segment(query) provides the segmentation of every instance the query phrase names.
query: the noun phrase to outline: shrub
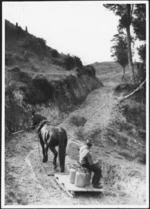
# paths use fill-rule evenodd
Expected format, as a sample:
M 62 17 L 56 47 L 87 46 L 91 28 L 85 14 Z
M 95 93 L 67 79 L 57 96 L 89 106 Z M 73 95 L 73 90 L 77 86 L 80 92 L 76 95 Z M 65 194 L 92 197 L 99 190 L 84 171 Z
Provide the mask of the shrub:
M 82 63 L 80 59 L 81 58 L 76 57 L 78 56 L 73 56 L 67 55 L 64 59 L 64 67 L 68 70 L 70 70 L 76 67 L 82 67 Z
M 24 47 L 22 48 L 26 48 L 25 49 L 30 51 L 30 50 L 40 56 L 42 56 L 46 54 L 47 52 L 46 41 L 44 39 L 38 38 L 30 38 L 26 39 L 22 46 Z
M 91 65 L 86 65 L 84 68 L 86 73 L 90 75 L 91 76 L 95 76 L 96 72 L 94 67 Z
M 138 162 L 145 165 L 146 163 L 146 153 L 139 153 L 139 151 L 136 155 Z
M 34 53 L 30 51 L 26 50 L 24 52 L 24 56 L 23 56 L 25 61 L 28 61 L 29 58 L 34 57 Z
M 80 67 L 84 66 L 83 65 L 82 62 L 80 58 L 76 56 L 73 57 L 74 59 L 75 66 Z
M 64 60 L 58 59 L 53 59 L 52 62 L 54 65 L 59 65 L 57 66 L 65 67 Z
M 47 100 L 47 98 L 43 92 L 38 89 L 37 89 L 32 85 L 34 84 L 30 84 L 30 86 L 29 84 L 27 88 L 27 86 L 23 86 L 20 88 L 24 93 L 24 100 L 26 103 L 34 105 L 39 104 L 45 103 Z
M 85 141 L 86 139 L 84 132 L 84 131 L 83 127 L 79 127 L 75 132 L 76 139 L 80 141 Z
M 67 70 L 70 70 L 74 68 L 74 62 L 73 57 L 72 57 L 68 55 L 64 60 L 64 64 Z
M 112 187 L 116 182 L 116 181 L 120 180 L 120 176 L 118 170 L 119 172 L 120 166 L 115 165 L 111 164 L 111 165 L 107 163 L 103 163 L 102 167 L 103 175 L 103 181 L 107 184 L 111 185 Z
M 10 81 L 11 83 L 14 82 L 17 84 L 15 85 L 22 83 L 20 82 L 24 83 L 28 83 L 31 82 L 32 79 L 30 74 L 26 72 L 20 72 L 20 69 L 17 67 L 14 68 L 8 71 L 9 73 L 7 74 L 7 78 L 8 82 L 7 80 L 8 84 Z
M 136 127 L 141 128 L 145 130 L 146 128 L 146 113 L 145 106 L 135 102 L 135 103 L 125 104 L 121 107 L 123 107 L 123 111 L 122 112 L 124 116 L 125 116 L 128 123 L 131 123 L 135 125 Z M 132 106 L 130 105 L 132 104 Z
M 56 58 L 60 56 L 60 55 L 57 50 L 53 49 L 52 48 L 51 53 L 52 57 Z
M 120 84 L 116 86 L 114 90 L 114 94 L 118 95 L 121 94 L 126 95 L 130 93 L 135 89 L 136 89 L 137 85 L 138 84 L 124 83 L 122 84 Z
M 86 124 L 86 119 L 84 117 L 78 116 L 73 116 L 70 118 L 70 122 L 74 125 L 79 127 L 80 126 L 84 126 L 85 122 Z
M 41 76 L 36 76 L 28 85 L 28 86 L 21 87 L 21 90 L 24 92 L 25 96 L 24 101 L 28 103 L 33 105 L 38 104 L 40 104 L 48 102 L 49 99 L 52 99 L 53 93 L 53 88 L 51 84 L 45 78 Z
M 53 90 L 52 86 L 45 77 L 40 76 L 36 76 L 33 80 L 32 82 L 33 82 L 34 87 L 38 89 L 44 93 L 47 97 L 52 98 L 52 94 Z
M 20 72 L 20 68 L 16 67 L 13 68 L 9 70 L 10 72 L 19 73 Z
M 138 79 L 138 81 L 141 82 L 144 80 L 145 80 L 146 76 L 146 67 L 144 63 L 137 63 Z
M 37 42 L 39 42 L 44 48 L 46 45 L 46 40 L 45 40 L 41 38 L 37 38 Z
M 95 76 L 96 72 L 94 67 L 90 65 L 86 65 L 88 66 L 77 67 L 76 69 L 78 77 L 79 76 L 85 74 L 86 74 L 93 77 Z
M 14 58 L 12 54 L 6 54 L 5 57 L 5 65 L 7 66 L 11 66 L 15 64 L 15 62 Z
M 13 92 L 15 91 L 16 87 L 16 82 L 15 84 L 14 82 L 10 84 L 5 87 L 5 90 L 6 102 L 8 101 L 12 101 L 14 97 Z
M 41 115 L 36 113 L 36 115 L 35 113 L 33 117 L 32 118 L 33 126 L 31 127 L 36 128 L 34 127 L 42 121 L 47 119 L 45 117 Z
M 21 82 L 25 82 L 26 83 L 31 81 L 31 77 L 29 73 L 25 72 L 21 72 L 17 75 L 19 76 L 18 80 Z

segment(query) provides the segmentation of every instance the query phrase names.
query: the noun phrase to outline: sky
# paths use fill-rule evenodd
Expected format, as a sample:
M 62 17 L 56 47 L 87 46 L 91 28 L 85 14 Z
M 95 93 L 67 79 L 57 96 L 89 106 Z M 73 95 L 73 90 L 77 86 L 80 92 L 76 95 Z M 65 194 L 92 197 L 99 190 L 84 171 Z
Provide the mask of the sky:
M 47 45 L 57 50 L 61 53 L 73 55 L 80 57 L 80 58 L 84 64 L 90 64 L 96 62 L 110 61 L 114 61 L 111 55 L 111 51 L 110 51 L 112 44 L 111 40 L 117 32 L 118 19 L 119 17 L 114 15 L 114 14 L 102 5 L 106 2 L 94 1 L 59 1 L 51 2 L 3 2 L 2 7 L 2 11 L 3 19 L 7 19 L 14 24 L 18 23 L 24 30 L 27 25 L 28 32 L 32 34 L 45 40 Z M 138 61 L 138 56 L 135 52 L 134 60 Z

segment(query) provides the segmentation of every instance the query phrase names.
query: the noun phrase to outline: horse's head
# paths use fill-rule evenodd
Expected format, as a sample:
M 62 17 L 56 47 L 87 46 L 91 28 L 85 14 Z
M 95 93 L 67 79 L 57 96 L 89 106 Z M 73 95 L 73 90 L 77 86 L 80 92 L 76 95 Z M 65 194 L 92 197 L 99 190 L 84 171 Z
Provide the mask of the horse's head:
M 35 127 L 39 124 L 44 120 L 46 120 L 46 118 L 38 114 L 34 113 L 33 115 L 32 113 L 32 128 L 35 129 Z

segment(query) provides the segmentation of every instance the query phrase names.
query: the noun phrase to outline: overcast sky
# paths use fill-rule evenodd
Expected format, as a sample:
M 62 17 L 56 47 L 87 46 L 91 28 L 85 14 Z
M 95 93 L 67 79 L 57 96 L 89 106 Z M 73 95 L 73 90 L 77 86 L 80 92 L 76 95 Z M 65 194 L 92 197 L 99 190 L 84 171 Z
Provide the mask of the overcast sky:
M 111 39 L 113 38 L 113 35 L 117 33 L 118 17 L 116 16 L 110 11 L 103 7 L 104 2 L 94 1 L 79 1 L 61 2 L 3 2 L 3 19 L 7 19 L 14 24 L 18 23 L 24 30 L 27 25 L 28 29 L 28 32 L 38 37 L 45 39 L 48 46 L 56 49 L 60 52 L 67 54 L 75 55 L 81 58 L 84 64 L 87 64 L 95 62 L 112 61 L 110 49 L 112 45 Z M 138 61 L 136 53 L 134 59 Z

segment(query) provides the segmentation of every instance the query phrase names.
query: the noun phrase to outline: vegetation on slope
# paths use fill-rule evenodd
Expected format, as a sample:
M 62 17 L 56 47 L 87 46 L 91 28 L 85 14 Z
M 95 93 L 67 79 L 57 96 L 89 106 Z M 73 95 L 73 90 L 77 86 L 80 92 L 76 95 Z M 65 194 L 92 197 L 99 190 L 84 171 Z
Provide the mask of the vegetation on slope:
M 84 99 L 90 91 L 103 85 L 95 76 L 95 70 L 93 66 L 83 66 L 82 61 L 76 56 L 66 55 L 58 52 L 58 51 L 47 46 L 45 40 L 41 38 L 38 38 L 30 34 L 17 25 L 16 26 L 5 20 L 5 46 L 6 48 L 5 61 L 6 105 L 5 111 L 6 115 L 6 133 L 17 131 L 23 128 L 27 128 L 32 126 L 32 112 L 34 111 L 51 120 L 53 120 L 53 116 L 57 114 L 57 120 L 63 111 L 64 112 L 70 111 L 73 107 Z M 53 109 L 48 115 L 46 109 Z M 54 109 L 56 110 L 52 113 Z

